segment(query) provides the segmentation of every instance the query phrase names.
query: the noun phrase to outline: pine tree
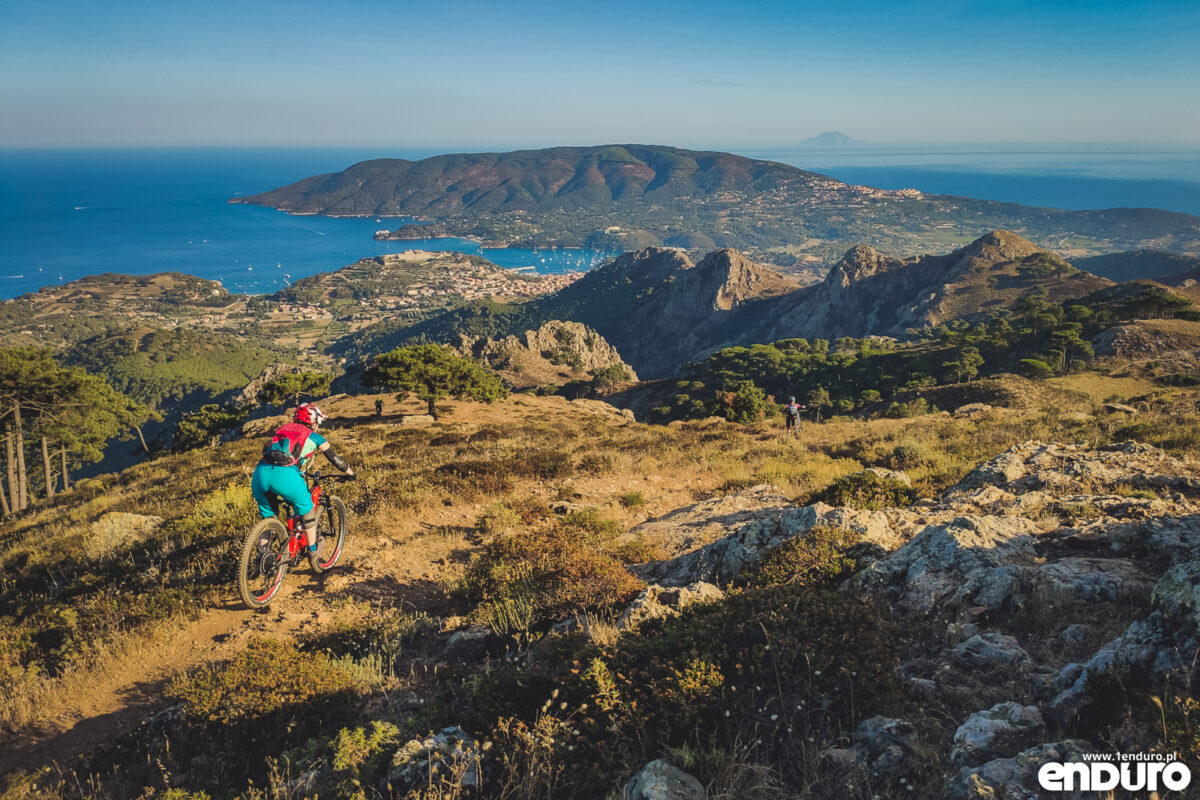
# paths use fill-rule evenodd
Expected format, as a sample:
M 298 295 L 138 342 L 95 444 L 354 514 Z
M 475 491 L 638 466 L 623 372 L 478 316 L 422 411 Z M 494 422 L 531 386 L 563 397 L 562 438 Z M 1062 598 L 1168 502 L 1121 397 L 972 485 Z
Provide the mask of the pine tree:
M 364 379 L 368 384 L 385 387 L 397 393 L 397 398 L 403 400 L 409 393 L 428 403 L 428 413 L 436 418 L 436 401 L 449 395 L 459 399 L 473 399 L 486 402 L 507 396 L 507 390 L 499 378 L 475 362 L 456 354 L 447 347 L 434 344 L 422 344 L 397 348 L 378 357 L 364 375 Z

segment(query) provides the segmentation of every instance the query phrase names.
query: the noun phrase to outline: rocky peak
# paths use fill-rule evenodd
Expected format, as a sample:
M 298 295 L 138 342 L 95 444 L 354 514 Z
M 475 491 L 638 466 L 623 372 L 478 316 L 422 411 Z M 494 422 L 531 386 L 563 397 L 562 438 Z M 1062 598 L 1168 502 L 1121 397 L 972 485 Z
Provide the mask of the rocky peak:
M 824 283 L 839 287 L 845 287 L 869 277 L 886 271 L 902 264 L 900 260 L 883 255 L 869 245 L 860 244 L 849 250 L 831 270 Z
M 718 282 L 713 302 L 714 310 L 728 311 L 749 300 L 776 295 L 796 288 L 794 283 L 784 276 L 751 261 L 738 251 L 729 247 L 709 252 L 695 267 L 697 271 L 710 276 L 712 281 Z
M 551 320 L 542 324 L 539 328 L 496 340 L 483 336 L 474 337 L 460 336 L 456 348 L 461 354 L 483 361 L 514 386 L 530 386 L 560 382 L 581 377 L 614 366 L 624 370 L 630 381 L 638 381 L 635 370 L 624 362 L 617 350 L 593 329 L 577 322 Z
M 596 272 L 603 270 L 628 277 L 638 282 L 653 282 L 663 279 L 677 271 L 694 269 L 694 265 L 684 252 L 672 248 L 651 247 L 624 253 L 611 263 L 611 267 L 600 267 Z
M 1027 257 L 1043 251 L 1038 245 L 1010 231 L 1004 230 L 993 230 L 968 245 L 960 251 L 964 260 L 972 258 L 984 260 L 995 263 L 1015 260 Z

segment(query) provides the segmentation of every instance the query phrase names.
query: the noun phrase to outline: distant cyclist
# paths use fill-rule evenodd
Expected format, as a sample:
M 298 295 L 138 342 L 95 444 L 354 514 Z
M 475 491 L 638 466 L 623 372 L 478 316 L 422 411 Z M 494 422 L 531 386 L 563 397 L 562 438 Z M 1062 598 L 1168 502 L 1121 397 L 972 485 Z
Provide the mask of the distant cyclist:
M 800 419 L 801 407 L 797 404 L 794 396 L 791 396 L 784 410 L 785 424 L 785 431 L 788 436 L 793 436 L 798 432 L 800 425 Z
M 321 452 L 334 467 L 353 479 L 355 473 L 344 460 L 334 453 L 325 438 L 314 432 L 327 417 L 314 403 L 304 403 L 295 410 L 294 421 L 276 429 L 270 441 L 264 446 L 262 457 L 253 474 L 252 491 L 263 519 L 276 515 L 270 495 L 275 495 L 291 504 L 295 511 L 301 518 L 310 560 L 317 559 L 317 517 L 303 473 L 307 471 L 316 453 Z
M 382 416 L 383 411 L 384 403 L 382 396 L 377 396 L 375 402 L 376 416 Z

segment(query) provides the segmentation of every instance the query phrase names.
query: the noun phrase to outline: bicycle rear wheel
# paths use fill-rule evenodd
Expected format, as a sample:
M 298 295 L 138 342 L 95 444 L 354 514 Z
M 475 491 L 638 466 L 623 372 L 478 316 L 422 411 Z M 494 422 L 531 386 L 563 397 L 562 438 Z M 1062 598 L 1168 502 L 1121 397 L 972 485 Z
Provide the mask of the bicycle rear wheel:
M 314 572 L 321 574 L 336 565 L 342 554 L 348 530 L 348 519 L 347 510 L 344 503 L 340 498 L 331 496 L 327 505 L 323 503 L 319 510 L 318 525 L 318 549 L 315 558 L 309 558 Z
M 251 609 L 267 606 L 278 591 L 287 572 L 288 532 L 283 522 L 277 517 L 270 517 L 259 522 L 247 535 L 242 548 L 238 566 L 238 588 L 242 599 Z

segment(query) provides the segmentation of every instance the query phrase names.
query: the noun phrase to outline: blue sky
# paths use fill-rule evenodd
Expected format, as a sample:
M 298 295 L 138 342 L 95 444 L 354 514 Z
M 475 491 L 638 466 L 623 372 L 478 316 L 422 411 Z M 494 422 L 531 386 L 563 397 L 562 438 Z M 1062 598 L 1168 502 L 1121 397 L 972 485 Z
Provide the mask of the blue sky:
M 869 142 L 1132 142 L 1200 144 L 1200 2 L 883 2 L 558 2 L 325 2 L 258 0 L 187 2 L 0 0 L 0 146 L 185 145 L 397 146 L 456 149 L 646 141 L 692 147 L 783 147 L 834 128 Z

